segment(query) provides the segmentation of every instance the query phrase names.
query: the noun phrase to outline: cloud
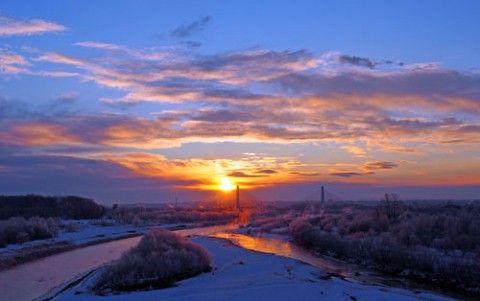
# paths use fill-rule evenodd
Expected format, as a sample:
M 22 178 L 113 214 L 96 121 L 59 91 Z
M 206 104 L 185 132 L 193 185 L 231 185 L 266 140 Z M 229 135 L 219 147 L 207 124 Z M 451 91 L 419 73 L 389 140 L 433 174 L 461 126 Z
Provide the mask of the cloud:
M 290 174 L 298 176 L 300 176 L 313 177 L 321 175 L 320 173 L 316 172 L 304 172 L 292 171 L 294 172 L 290 172 Z
M 378 169 L 385 170 L 392 169 L 399 166 L 398 165 L 398 164 L 394 162 L 379 161 L 376 161 L 372 162 L 368 162 L 364 164 L 364 168 L 367 170 L 380 170 Z
M 243 178 L 254 178 L 263 177 L 260 175 L 255 175 L 249 174 L 239 171 L 234 171 L 236 172 L 231 172 L 226 175 L 230 177 Z
M 178 38 L 187 38 L 198 33 L 206 28 L 211 22 L 211 17 L 209 16 L 205 16 L 201 18 L 190 23 L 182 25 L 175 29 L 171 32 L 171 36 Z
M 184 45 L 189 48 L 198 48 L 202 46 L 203 44 L 202 42 L 196 41 L 181 41 L 180 43 Z
M 118 50 L 118 58 L 115 53 L 106 53 L 106 59 L 92 58 L 78 58 L 55 53 L 48 53 L 40 56 L 38 60 L 54 63 L 70 65 L 79 69 L 78 74 L 64 69 L 65 75 L 78 75 L 87 81 L 92 81 L 102 86 L 125 91 L 125 96 L 117 98 L 103 98 L 108 103 L 124 102 L 129 103 L 149 102 L 170 103 L 195 103 L 202 102 L 227 104 L 233 106 L 246 106 L 283 105 L 307 112 L 316 110 L 323 114 L 333 115 L 348 112 L 356 113 L 360 116 L 371 113 L 370 121 L 381 118 L 393 120 L 387 111 L 418 108 L 455 114 L 459 111 L 480 114 L 478 99 L 480 99 L 480 76 L 477 74 L 444 69 L 425 69 L 415 70 L 405 69 L 365 71 L 330 67 L 322 56 L 316 56 L 306 51 L 248 51 L 204 56 L 193 53 L 177 53 L 173 50 L 169 51 L 149 52 L 127 49 L 114 44 L 87 42 L 80 42 L 85 45 Z M 122 53 L 132 55 L 134 59 L 122 57 Z
M 395 162 L 381 161 L 371 161 L 365 163 L 362 165 L 350 165 L 354 168 L 350 168 L 347 170 L 331 170 L 329 174 L 332 176 L 338 177 L 349 178 L 358 176 L 375 175 L 374 170 L 391 170 L 399 166 L 399 164 Z
M 77 100 L 80 94 L 77 92 L 67 92 L 60 94 L 55 97 L 55 100 L 59 102 L 66 103 L 71 103 Z
M 39 75 L 51 77 L 70 77 L 81 76 L 81 74 L 73 72 L 65 72 L 47 71 L 41 71 L 36 73 Z
M 375 67 L 378 63 L 371 60 L 367 58 L 357 57 L 359 56 L 352 56 L 342 55 L 337 58 L 339 63 L 346 64 L 350 64 L 365 67 L 372 69 L 375 68 Z
M 270 169 L 264 169 L 255 171 L 257 174 L 276 174 L 277 172 L 277 171 Z
M 287 183 L 328 181 L 347 183 L 395 184 L 447 183 L 447 176 L 457 165 L 439 163 L 437 154 L 448 148 L 451 157 L 472 156 L 480 143 L 480 74 L 447 69 L 438 64 L 422 63 L 402 65 L 396 62 L 333 54 L 320 54 L 307 50 L 261 50 L 235 51 L 205 55 L 181 40 L 171 47 L 133 49 L 124 45 L 98 41 L 79 41 L 73 45 L 82 47 L 81 52 L 16 52 L 6 45 L 0 54 L 0 72 L 16 78 L 24 74 L 55 77 L 66 77 L 100 87 L 100 100 L 107 104 L 129 106 L 117 114 L 95 111 L 73 111 L 78 93 L 72 92 L 58 95 L 58 101 L 74 104 L 55 107 L 21 105 L 14 100 L 0 99 L 0 152 L 13 148 L 11 156 L 23 153 L 38 153 L 44 156 L 69 156 L 108 163 L 126 170 L 128 176 L 166 183 L 170 179 L 174 182 L 167 188 L 216 189 L 221 176 L 231 176 L 244 187 L 255 188 Z M 464 170 L 450 177 L 458 184 L 478 182 L 470 162 Z M 224 158 L 211 159 L 213 155 L 205 152 L 205 148 L 223 150 L 223 143 L 235 145 Z M 412 155 L 422 155 L 421 160 L 405 169 L 402 162 L 412 162 Z M 173 159 L 161 153 L 186 158 L 190 151 L 196 154 L 188 159 Z M 155 108 L 156 112 L 146 112 L 144 108 Z M 152 102 L 148 105 L 134 106 L 146 102 Z M 345 151 L 352 154 L 345 159 Z M 109 111 L 119 112 L 113 106 Z
M 337 57 L 336 57 L 335 61 L 338 63 L 343 64 L 349 64 L 362 67 L 366 67 L 370 69 L 372 69 L 377 68 L 375 67 L 382 64 L 389 65 L 393 65 L 402 67 L 406 64 L 398 61 L 388 60 L 377 61 L 362 57 L 345 55 L 341 55 Z M 412 68 L 411 64 L 408 68 Z
M 208 109 L 200 111 L 199 114 L 192 114 L 191 117 L 192 120 L 206 121 L 209 122 L 226 122 L 245 121 L 249 121 L 253 119 L 250 113 L 246 112 L 239 111 L 225 110 L 215 110 Z
M 341 148 L 346 150 L 350 153 L 354 155 L 356 157 L 362 158 L 367 156 L 367 152 L 363 149 L 357 146 L 349 145 L 345 145 L 347 146 L 341 146 Z
M 143 51 L 141 50 L 131 49 L 125 46 L 110 43 L 106 43 L 89 41 L 85 41 L 79 42 L 73 44 L 74 46 L 78 46 L 87 48 L 98 49 L 106 51 L 113 52 L 120 54 L 124 54 L 130 56 L 146 60 L 160 60 L 165 58 L 169 55 L 163 51 L 155 50 L 156 49 Z
M 173 200 L 175 196 L 174 187 L 194 185 L 195 181 L 178 178 L 172 179 L 151 178 L 139 176 L 123 166 L 111 161 L 80 158 L 75 156 L 22 155 L 18 154 L 14 156 L 0 156 L 0 164 L 2 172 L 0 172 L 0 189 L 2 193 L 15 194 L 78 195 L 88 197 L 93 197 L 98 201 L 109 203 L 133 203 L 142 200 Z M 184 191 L 181 196 L 187 195 Z
M 106 97 L 101 100 L 113 105 L 127 104 L 132 106 L 120 115 L 101 113 L 82 114 L 73 112 L 63 116 L 11 118 L 2 135 L 9 138 L 5 144 L 37 149 L 77 151 L 83 156 L 80 145 L 98 152 L 108 150 L 111 160 L 143 176 L 152 177 L 165 175 L 165 170 L 175 170 L 177 176 L 191 170 L 198 174 L 199 167 L 213 169 L 216 176 L 237 175 L 242 184 L 248 184 L 250 176 L 262 177 L 258 184 L 250 182 L 252 186 L 278 182 L 318 180 L 319 176 L 340 181 L 388 181 L 407 155 L 431 155 L 432 149 L 453 148 L 461 152 L 480 143 L 479 129 L 480 105 L 480 74 L 446 69 L 437 66 L 414 68 L 410 65 L 400 66 L 392 63 L 384 68 L 352 68 L 338 63 L 336 55 L 319 55 L 306 50 L 290 51 L 257 50 L 230 52 L 205 55 L 184 48 L 158 49 L 133 49 L 115 44 L 86 41 L 75 44 L 84 48 L 81 56 L 50 52 L 39 54 L 36 60 L 24 61 L 34 63 L 41 61 L 45 68 L 41 74 L 75 76 L 80 79 L 114 91 L 118 98 Z M 126 149 L 139 152 L 160 151 L 192 143 L 217 143 L 221 142 L 275 144 L 296 144 L 295 148 L 324 147 L 327 158 L 340 147 L 353 155 L 348 161 L 352 164 L 338 168 L 319 166 L 300 156 L 288 159 L 289 165 L 281 160 L 268 161 L 265 154 L 254 154 L 249 156 L 216 162 L 200 159 L 190 162 L 149 157 L 144 155 L 114 156 L 113 152 L 124 153 Z M 146 116 L 134 115 L 134 105 L 143 102 L 159 103 L 159 111 Z M 191 178 L 213 188 L 212 179 L 200 179 L 198 175 Z M 23 128 L 39 125 L 42 132 L 30 133 Z M 365 163 L 360 160 L 367 156 L 379 160 Z M 61 137 L 59 145 L 53 138 L 56 134 Z M 269 169 L 275 173 L 261 173 Z M 402 175 L 409 172 L 402 168 Z
M 0 74 L 13 75 L 24 74 L 28 74 L 32 72 L 28 68 L 31 64 L 27 61 L 25 57 L 21 55 L 6 49 L 0 49 Z
M 68 133 L 68 129 L 60 125 L 56 125 L 36 122 L 37 123 L 29 123 L 13 125 L 6 131 L 2 131 L 0 135 L 1 140 L 6 144 L 36 146 L 46 146 L 64 144 L 74 144 L 82 142 Z
M 78 46 L 90 48 L 95 48 L 107 50 L 122 50 L 126 49 L 126 47 L 114 44 L 106 43 L 102 43 L 89 41 L 85 41 L 83 42 L 78 42 L 73 44 L 73 45 Z
M 345 171 L 337 171 L 335 172 L 331 172 L 330 175 L 333 176 L 345 178 L 351 178 L 349 177 L 359 176 L 372 175 L 375 173 L 371 172 L 363 172 Z
M 476 109 L 479 113 L 478 100 L 480 96 L 480 75 L 473 73 L 444 70 L 425 70 L 394 72 L 365 73 L 349 70 L 329 75 L 318 73 L 307 74 L 293 73 L 277 79 L 276 83 L 282 87 L 300 95 L 315 95 L 319 97 L 329 97 L 342 96 L 350 98 L 355 103 L 360 100 L 365 101 L 364 105 L 370 105 L 381 106 L 376 102 L 380 99 L 385 102 L 382 106 L 394 108 L 409 106 L 418 106 L 431 108 L 437 110 L 452 110 L 456 108 L 466 110 Z M 400 103 L 397 97 L 403 96 L 404 102 Z M 394 98 L 389 101 L 385 101 L 387 97 Z M 459 99 L 463 99 L 459 104 L 455 104 Z M 382 99 L 382 95 L 387 96 Z
M 334 172 L 330 173 L 330 175 L 339 177 L 348 178 L 355 176 L 358 176 L 371 175 L 375 173 L 371 172 L 367 172 L 363 173 L 358 172 L 342 171 L 336 171 L 338 172 Z
M 12 122 L 11 127 L 5 129 L 4 135 L 16 136 L 14 125 L 25 126 L 31 123 L 34 128 L 38 123 L 55 128 L 61 125 L 63 132 L 76 140 L 85 143 L 119 147 L 132 147 L 140 149 L 167 148 L 190 142 L 216 142 L 225 141 L 240 142 L 299 143 L 315 141 L 331 141 L 349 143 L 363 139 L 369 148 L 379 149 L 386 152 L 396 152 L 421 154 L 409 146 L 401 145 L 400 137 L 406 138 L 411 146 L 412 142 L 427 143 L 425 136 L 419 137 L 419 132 L 428 135 L 429 143 L 475 143 L 478 139 L 477 125 L 461 122 L 457 119 L 445 118 L 439 120 L 397 119 L 382 117 L 361 116 L 359 111 L 346 109 L 331 121 L 326 121 L 330 112 L 322 112 L 318 110 L 300 110 L 296 107 L 282 105 L 254 110 L 249 106 L 243 108 L 233 107 L 227 110 L 223 109 L 206 108 L 164 111 L 155 115 L 154 119 L 109 114 L 52 116 L 47 119 Z M 364 157 L 363 149 L 340 146 L 352 152 L 358 157 Z M 71 97 L 76 95 L 63 95 Z
M 0 13 L 0 37 L 14 36 L 27 35 L 37 35 L 52 32 L 59 32 L 64 31 L 67 29 L 65 26 L 51 22 L 38 19 L 24 20 L 17 20 L 13 18 L 5 16 Z
M 93 66 L 93 64 L 89 64 L 89 63 L 81 59 L 78 59 L 73 57 L 55 53 L 53 52 L 49 52 L 41 56 L 36 59 L 38 61 L 42 61 L 61 64 L 71 65 L 79 67 L 85 67 L 90 65 Z
M 28 118 L 32 113 L 28 104 L 24 102 L 13 99 L 8 99 L 0 96 L 0 126 L 10 120 L 23 120 Z M 1 131 L 8 131 L 4 126 Z

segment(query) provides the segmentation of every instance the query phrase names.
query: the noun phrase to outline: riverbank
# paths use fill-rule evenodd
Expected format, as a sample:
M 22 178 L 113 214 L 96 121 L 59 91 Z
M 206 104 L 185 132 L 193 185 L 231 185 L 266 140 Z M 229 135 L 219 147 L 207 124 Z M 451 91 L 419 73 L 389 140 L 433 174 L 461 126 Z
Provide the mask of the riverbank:
M 196 237 L 191 240 L 207 248 L 212 254 L 215 270 L 190 279 L 179 281 L 175 287 L 159 290 L 135 292 L 120 295 L 98 296 L 89 292 L 89 286 L 94 278 L 95 273 L 53 299 L 58 301 L 75 300 L 124 300 L 128 301 L 147 300 L 228 300 L 232 301 L 243 300 L 264 300 L 268 299 L 281 300 L 394 300 L 402 301 L 407 300 L 433 300 L 444 301 L 452 299 L 428 293 L 410 291 L 402 289 L 354 283 L 337 278 L 322 270 L 289 258 L 251 251 L 240 248 L 223 239 L 202 237 Z
M 278 231 L 264 232 L 259 229 L 248 227 L 240 227 L 240 228 L 213 236 L 218 237 L 225 238 L 231 241 L 236 245 L 251 250 L 263 250 L 271 248 L 273 253 L 284 256 L 291 257 L 322 269 L 350 281 L 366 284 L 373 284 L 410 290 L 413 291 L 423 291 L 434 292 L 442 295 L 469 301 L 480 300 L 480 294 L 464 290 L 446 285 L 439 284 L 429 279 L 416 278 L 408 275 L 395 273 L 390 272 L 372 265 L 362 264 L 357 261 L 346 258 L 340 258 L 306 248 L 294 242 L 289 235 L 285 235 L 285 229 L 278 229 Z
M 142 237 L 138 236 L 133 238 L 119 239 L 108 242 L 75 249 L 75 250 L 64 252 L 50 256 L 24 264 L 19 265 L 10 269 L 0 272 L 0 301 L 29 301 L 45 294 L 54 288 L 56 288 L 76 277 L 95 269 L 104 264 L 119 258 L 121 254 L 137 244 Z M 209 233 L 226 231 L 236 227 L 236 225 L 227 225 L 182 229 L 175 232 L 183 236 L 198 235 L 208 235 Z
M 61 230 L 57 237 L 48 239 L 32 241 L 22 244 L 16 244 L 0 249 L 0 272 L 16 266 L 53 255 L 73 250 L 107 242 L 134 237 L 141 236 L 147 232 L 150 226 L 142 227 L 136 227 L 132 225 L 97 225 L 88 223 L 88 221 L 78 221 L 81 227 L 79 231 L 71 232 Z M 199 226 L 195 224 L 168 224 L 166 225 L 159 226 L 172 231 L 197 227 Z

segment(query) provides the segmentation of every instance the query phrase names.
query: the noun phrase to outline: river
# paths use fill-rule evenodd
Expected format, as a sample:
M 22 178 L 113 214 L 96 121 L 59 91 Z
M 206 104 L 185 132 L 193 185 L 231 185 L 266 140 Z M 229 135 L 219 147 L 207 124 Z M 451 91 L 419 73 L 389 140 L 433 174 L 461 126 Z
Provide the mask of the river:
M 28 301 L 43 295 L 53 288 L 58 286 L 80 274 L 90 271 L 105 263 L 119 258 L 122 253 L 138 243 L 141 237 L 133 237 L 78 249 L 48 257 L 0 272 L 0 301 L 9 300 Z M 372 272 L 357 265 L 347 263 L 330 258 L 315 255 L 310 252 L 287 241 L 273 238 L 255 237 L 234 233 L 227 231 L 236 228 L 235 224 L 202 228 L 196 228 L 174 231 L 184 236 L 195 235 L 201 235 L 226 239 L 239 246 L 246 249 L 288 257 L 301 261 L 353 282 L 369 284 L 376 284 L 414 289 L 423 289 L 441 291 L 435 287 L 423 287 L 417 283 L 401 278 L 388 276 Z M 446 295 L 456 298 L 463 297 L 450 292 Z
M 0 301 L 29 301 L 45 294 L 51 289 L 58 286 L 80 274 L 85 273 L 99 266 L 108 262 L 119 258 L 121 254 L 137 244 L 141 237 L 130 238 L 117 240 L 105 243 L 94 245 L 65 252 L 46 257 L 35 261 L 23 264 L 0 272 Z M 211 233 L 225 231 L 236 227 L 233 225 L 224 225 L 202 228 L 194 228 L 175 231 L 175 232 L 185 236 L 194 235 L 207 235 Z
M 260 237 L 254 237 L 229 231 L 220 231 L 207 234 L 207 236 L 220 238 L 229 240 L 234 244 L 245 249 L 292 258 L 316 267 L 325 271 L 335 276 L 342 278 L 348 281 L 362 284 L 373 285 L 401 288 L 413 291 L 418 291 L 433 292 L 459 300 L 476 301 L 480 300 L 478 294 L 446 289 L 438 285 L 434 285 L 430 283 L 425 283 L 394 275 L 377 272 L 362 266 L 340 260 L 327 256 L 316 254 L 293 243 L 276 238 Z

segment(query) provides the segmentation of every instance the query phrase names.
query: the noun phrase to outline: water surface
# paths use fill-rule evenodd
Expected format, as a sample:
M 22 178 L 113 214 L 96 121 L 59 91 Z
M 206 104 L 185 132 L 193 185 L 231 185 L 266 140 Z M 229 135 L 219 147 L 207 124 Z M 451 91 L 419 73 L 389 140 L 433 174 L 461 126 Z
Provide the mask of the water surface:
M 17 266 L 0 272 L 0 301 L 29 301 L 45 294 L 50 290 L 68 281 L 78 275 L 85 273 L 106 263 L 119 258 L 121 254 L 137 244 L 141 237 L 137 237 L 122 239 L 77 249 L 53 255 Z M 175 231 L 175 232 L 185 236 L 192 235 L 206 235 L 213 232 L 224 231 L 237 227 L 234 225 L 224 225 L 202 228 L 194 228 Z

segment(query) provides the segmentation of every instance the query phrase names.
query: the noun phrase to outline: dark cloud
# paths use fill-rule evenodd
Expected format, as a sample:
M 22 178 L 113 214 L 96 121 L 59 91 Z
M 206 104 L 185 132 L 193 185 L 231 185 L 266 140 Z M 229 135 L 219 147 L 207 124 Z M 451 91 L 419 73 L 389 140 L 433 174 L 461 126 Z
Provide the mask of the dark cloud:
M 321 174 L 317 172 L 303 172 L 293 171 L 295 172 L 290 172 L 290 174 L 300 176 L 317 176 Z
M 62 105 L 67 103 L 62 103 L 56 100 L 49 101 L 43 104 L 36 106 L 33 105 L 18 99 L 9 99 L 0 97 L 0 124 L 3 122 L 20 122 L 31 121 L 50 120 L 62 116 L 67 117 L 71 115 L 70 110 Z
M 242 121 L 247 122 L 253 119 L 250 113 L 237 111 L 225 110 L 213 110 L 211 111 L 207 111 L 193 117 L 192 120 L 199 120 L 213 122 L 223 122 Z
M 378 161 L 374 162 L 368 162 L 364 164 L 365 169 L 369 170 L 376 169 L 392 169 L 399 166 L 398 165 L 398 164 L 394 162 Z
M 187 38 L 205 29 L 207 25 L 211 23 L 211 18 L 210 16 L 206 16 L 187 24 L 182 25 L 175 29 L 171 32 L 171 36 L 178 38 Z
M 203 44 L 202 42 L 196 41 L 181 41 L 183 42 L 179 42 L 189 48 L 198 48 L 202 46 Z
M 447 105 L 461 109 L 452 98 L 456 97 L 470 100 L 478 105 L 476 112 L 480 112 L 480 75 L 471 73 L 463 73 L 451 70 L 428 70 L 408 71 L 379 76 L 374 74 L 349 71 L 327 76 L 319 73 L 306 74 L 294 73 L 278 78 L 274 82 L 285 90 L 305 95 L 313 94 L 324 97 L 337 95 L 362 97 L 383 95 L 388 96 L 400 96 L 407 97 L 407 101 L 404 105 L 410 104 L 408 98 L 413 96 L 425 98 L 425 102 L 419 104 L 440 108 Z
M 364 167 L 358 168 L 362 171 L 339 171 L 331 172 L 330 175 L 340 177 L 348 178 L 356 176 L 359 176 L 372 175 L 376 173 L 372 171 L 374 170 L 390 170 L 395 168 L 399 166 L 398 163 L 385 161 L 373 161 L 371 162 L 367 162 L 362 166 Z
M 461 132 L 466 133 L 475 133 L 480 134 L 480 125 L 470 125 L 466 126 L 463 126 L 458 129 L 458 132 L 461 133 Z
M 25 118 L 29 115 L 31 114 L 28 105 L 25 103 L 17 100 L 2 98 L 4 97 L 0 97 L 0 124 L 7 119 L 12 118 Z
M 374 61 L 370 59 L 356 56 L 341 55 L 335 60 L 339 63 L 344 64 L 349 64 L 359 66 L 366 67 L 370 69 L 374 69 L 377 65 L 383 64 L 392 65 L 402 66 L 406 65 L 402 62 L 401 62 L 390 60 L 378 61 Z
M 363 173 L 357 172 L 333 172 L 329 175 L 341 177 L 348 178 L 355 176 L 361 176 L 374 174 L 374 172 L 367 172 Z
M 357 57 L 359 56 L 351 56 L 343 55 L 338 57 L 338 61 L 339 63 L 356 65 L 359 66 L 367 67 L 371 69 L 375 68 L 375 67 L 378 63 L 371 60 L 367 58 Z
M 272 98 L 272 96 L 270 95 L 255 94 L 243 89 L 238 89 L 212 88 L 208 87 L 203 93 L 207 98 L 228 99 L 227 100 L 235 99 L 245 101 L 252 101 L 259 100 L 266 97 Z
M 263 177 L 260 175 L 255 175 L 249 174 L 239 171 L 234 171 L 236 172 L 231 172 L 227 175 L 231 177 L 244 178 L 250 178 Z
M 263 51 L 237 52 L 199 57 L 194 61 L 192 63 L 206 71 L 213 70 L 220 70 L 234 67 L 243 74 L 254 73 L 258 75 L 267 75 L 276 73 L 279 71 L 291 70 L 293 64 L 302 64 L 315 59 L 311 53 L 305 50 L 301 50 L 297 51 Z
M 400 66 L 401 67 L 405 65 L 405 63 L 397 61 L 387 60 L 383 61 L 383 64 L 396 65 Z
M 103 160 L 80 159 L 75 157 L 57 156 L 47 156 L 15 155 L 9 156 L 1 155 L 0 160 L 0 165 L 3 169 L 0 173 L 0 192 L 4 194 L 35 194 L 58 195 L 66 194 L 93 197 L 102 201 L 111 203 L 124 202 L 136 202 L 140 199 L 145 200 L 174 199 L 174 195 L 168 190 L 179 185 L 187 185 L 198 184 L 194 181 L 185 180 L 150 178 L 136 175 L 126 168 L 112 162 Z
M 79 93 L 77 92 L 69 92 L 58 95 L 55 99 L 56 101 L 61 102 L 69 103 L 73 102 L 77 100 L 79 96 Z
M 277 171 L 270 169 L 264 169 L 262 170 L 258 170 L 254 173 L 261 174 L 276 174 L 277 172 Z

